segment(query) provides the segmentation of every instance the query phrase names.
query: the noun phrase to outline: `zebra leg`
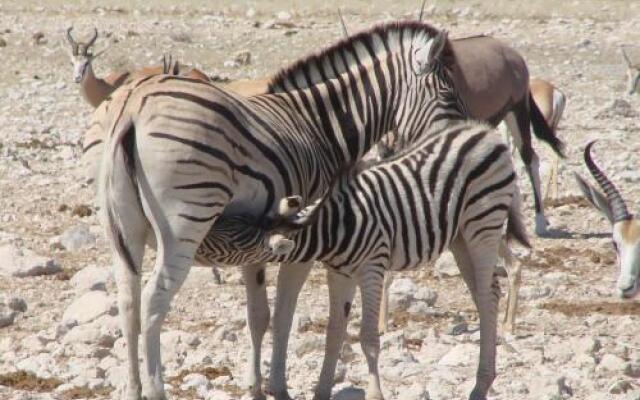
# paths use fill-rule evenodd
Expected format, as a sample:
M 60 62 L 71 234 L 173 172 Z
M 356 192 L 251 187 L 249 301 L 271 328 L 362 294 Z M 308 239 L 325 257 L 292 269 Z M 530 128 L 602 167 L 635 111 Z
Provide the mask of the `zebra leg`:
M 329 320 L 326 333 L 325 355 L 319 380 L 315 390 L 313 400 L 330 400 L 331 392 L 334 383 L 335 371 L 337 363 L 346 334 L 348 319 L 355 293 L 356 282 L 352 278 L 327 270 L 327 274 L 330 302 L 330 307 Z
M 243 278 L 247 296 L 247 321 L 251 338 L 251 351 L 249 356 L 246 380 L 246 384 L 253 398 L 257 400 L 266 398 L 262 391 L 261 385 L 262 381 L 261 370 L 261 345 L 269 323 L 270 313 L 268 303 L 266 287 L 265 266 L 263 265 L 242 266 Z
M 471 400 L 486 400 L 486 396 L 496 376 L 496 352 L 497 330 L 497 316 L 500 293 L 499 285 L 495 271 L 500 237 L 500 233 L 496 231 L 496 235 L 475 242 L 467 246 L 475 278 L 476 299 L 480 322 L 480 354 L 475 386 L 469 398 Z
M 276 400 L 287 400 L 291 399 L 288 393 L 286 379 L 286 360 L 289 335 L 291 330 L 292 322 L 299 293 L 313 265 L 313 261 L 308 263 L 281 264 L 278 274 L 277 290 L 274 311 L 272 327 L 273 333 L 273 346 L 270 375 L 269 388 L 269 393 L 273 395 Z
M 389 270 L 385 274 L 383 287 L 381 300 L 380 313 L 380 317 L 378 327 L 379 334 L 382 334 L 388 331 L 388 323 L 389 303 L 388 292 L 392 282 L 393 282 L 393 277 Z
M 154 270 L 142 294 L 142 331 L 143 363 L 142 381 L 143 385 L 143 399 L 150 400 L 166 399 L 162 375 L 162 369 L 160 349 L 160 335 L 162 324 L 170 308 L 171 301 L 185 280 L 194 261 L 193 256 L 202 238 L 201 236 L 195 243 L 182 242 L 172 238 L 162 238 L 163 243 L 159 249 Z M 183 237 L 179 233 L 176 237 Z
M 521 266 L 520 262 L 516 262 L 514 267 L 513 256 L 505 239 L 500 244 L 500 255 L 504 258 L 505 264 L 508 274 L 509 285 L 507 293 L 507 307 L 503 324 L 503 330 L 506 332 L 515 332 L 515 320 L 517 311 L 518 295 L 521 279 Z
M 450 249 L 461 273 L 461 275 L 466 285 L 469 290 L 475 305 L 478 307 L 476 285 L 472 262 L 464 240 L 459 233 L 450 244 Z
M 156 237 L 158 248 L 154 269 L 142 293 L 141 304 L 141 337 L 143 366 L 141 373 L 143 400 L 166 400 L 163 383 L 160 345 L 160 336 L 161 328 L 173 298 L 184 282 L 191 267 L 195 262 L 194 257 L 198 247 L 222 210 L 220 206 L 208 210 L 213 216 L 202 221 L 195 221 L 181 216 L 185 210 L 181 203 L 173 199 L 156 197 L 151 194 L 152 182 L 147 182 L 141 179 L 143 190 L 143 203 L 146 215 L 151 215 L 150 221 Z
M 544 236 L 548 233 L 547 229 L 548 223 L 544 214 L 543 202 L 539 172 L 539 159 L 532 146 L 531 139 L 531 133 L 529 112 L 525 102 L 522 102 L 513 109 L 515 110 L 506 114 L 504 121 L 513 137 L 515 145 L 518 149 L 531 183 L 533 192 L 536 217 L 535 218 L 535 231 L 538 236 Z
M 132 271 L 120 257 L 114 251 L 114 258 L 115 262 L 114 269 L 115 280 L 117 287 L 117 294 L 120 324 L 127 347 L 128 363 L 128 374 L 123 400 L 136 400 L 140 399 L 142 389 L 138 357 L 138 343 L 140 331 L 140 314 L 141 268 L 145 245 L 145 236 L 141 233 L 135 240 L 130 233 L 126 236 L 129 240 L 127 245 L 134 263 L 138 267 L 137 271 Z M 147 226 L 145 221 L 141 226 Z
M 366 400 L 381 400 L 383 399 L 378 368 L 378 361 L 380 349 L 380 340 L 378 332 L 378 326 L 381 295 L 384 277 L 384 268 L 378 265 L 373 265 L 368 268 L 363 264 L 363 274 L 358 278 L 362 299 L 362 321 L 360 335 L 362 350 L 365 355 L 368 364 L 369 376 L 365 397 Z

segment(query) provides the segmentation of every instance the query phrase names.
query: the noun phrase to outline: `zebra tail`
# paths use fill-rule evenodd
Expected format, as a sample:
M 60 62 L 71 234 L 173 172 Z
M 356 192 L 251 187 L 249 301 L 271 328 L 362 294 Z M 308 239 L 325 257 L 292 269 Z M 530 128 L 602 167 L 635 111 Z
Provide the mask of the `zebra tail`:
M 508 211 L 506 236 L 508 241 L 514 239 L 523 246 L 530 249 L 532 247 L 528 237 L 521 210 L 521 198 L 517 183 L 515 186 L 515 192 L 513 197 L 511 206 Z
M 122 118 L 113 132 L 114 137 L 110 139 L 111 144 L 110 151 L 105 156 L 102 168 L 102 182 L 100 196 L 100 204 L 105 212 L 107 233 L 116 252 L 127 267 L 134 274 L 138 274 L 138 269 L 135 264 L 124 233 L 123 224 L 123 219 L 118 211 L 119 207 L 118 202 L 122 203 L 123 197 L 129 197 L 122 190 L 116 194 L 115 187 L 126 190 L 130 194 L 135 192 L 136 204 L 127 204 L 127 207 L 136 207 L 142 212 L 142 205 L 138 189 L 135 165 L 136 142 L 135 137 L 135 126 L 131 118 Z M 122 182 L 118 172 L 124 171 L 127 176 L 128 182 Z
M 547 143 L 560 157 L 565 158 L 564 149 L 565 145 L 555 134 L 555 133 L 548 124 L 534 100 L 532 95 L 529 92 L 530 114 L 534 133 L 537 138 Z

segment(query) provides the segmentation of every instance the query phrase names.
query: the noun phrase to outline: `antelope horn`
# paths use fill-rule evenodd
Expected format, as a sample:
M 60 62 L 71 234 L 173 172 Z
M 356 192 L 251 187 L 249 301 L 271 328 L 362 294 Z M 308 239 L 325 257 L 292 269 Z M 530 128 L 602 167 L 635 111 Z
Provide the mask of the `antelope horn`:
M 426 3 L 426 0 L 423 0 L 421 7 L 420 13 L 419 14 L 418 21 L 422 21 L 423 16 Z
M 584 151 L 584 158 L 588 169 L 600 187 L 604 192 L 609 203 L 614 223 L 619 221 L 628 220 L 632 218 L 620 193 L 613 183 L 609 180 L 601 169 L 594 162 L 591 155 L 591 149 L 596 140 L 589 142 Z
M 87 48 L 91 47 L 97 39 L 98 35 L 97 27 L 96 29 L 94 26 L 94 33 L 92 37 L 89 41 L 87 45 Z
M 77 43 L 73 37 L 71 33 L 73 29 L 73 27 L 69 27 L 67 30 L 67 39 L 72 46 L 76 46 L 77 44 Z
M 338 13 L 344 36 L 345 36 L 345 38 L 349 37 L 348 31 L 340 8 L 338 8 Z
M 621 46 L 621 49 L 622 55 L 626 62 L 629 67 L 632 67 L 632 63 L 627 54 L 624 48 L 624 46 Z

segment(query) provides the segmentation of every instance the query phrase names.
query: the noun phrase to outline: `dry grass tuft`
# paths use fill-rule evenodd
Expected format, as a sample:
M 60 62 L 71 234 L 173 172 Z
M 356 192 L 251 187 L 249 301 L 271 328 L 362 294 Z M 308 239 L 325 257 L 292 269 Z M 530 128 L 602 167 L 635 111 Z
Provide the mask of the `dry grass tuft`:
M 0 375 L 0 385 L 11 387 L 15 389 L 26 391 L 43 393 L 46 392 L 51 392 L 64 382 L 56 378 L 41 378 L 30 372 L 19 370 L 21 371 L 12 372 Z

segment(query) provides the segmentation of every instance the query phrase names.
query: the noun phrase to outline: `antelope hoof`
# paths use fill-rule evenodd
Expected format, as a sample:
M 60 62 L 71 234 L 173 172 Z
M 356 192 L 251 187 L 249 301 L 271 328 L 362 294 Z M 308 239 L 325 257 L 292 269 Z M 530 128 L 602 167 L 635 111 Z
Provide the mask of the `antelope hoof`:
M 544 216 L 545 215 L 539 214 L 537 216 L 536 214 L 535 225 L 535 231 L 536 235 L 540 237 L 544 237 L 548 235 L 549 234 L 548 227 L 548 222 Z

